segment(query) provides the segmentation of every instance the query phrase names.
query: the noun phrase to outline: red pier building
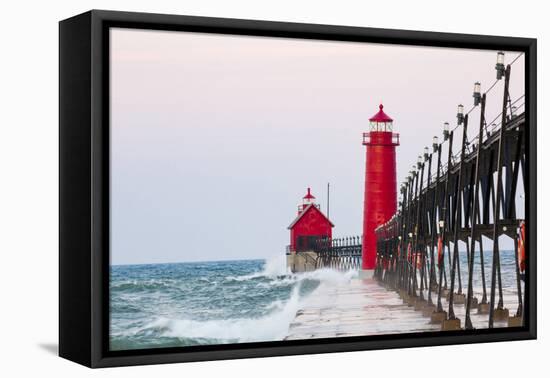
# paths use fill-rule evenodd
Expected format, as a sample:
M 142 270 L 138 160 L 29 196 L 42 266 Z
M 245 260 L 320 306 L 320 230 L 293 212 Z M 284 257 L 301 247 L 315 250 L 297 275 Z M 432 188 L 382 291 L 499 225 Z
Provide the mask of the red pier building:
M 362 255 L 362 270 L 374 270 L 376 261 L 376 240 L 375 229 L 381 224 L 389 220 L 395 212 L 397 207 L 396 156 L 396 148 L 399 144 L 399 134 L 393 132 L 393 119 L 382 110 L 384 105 L 380 104 L 378 113 L 369 119 L 370 123 L 369 132 L 363 134 L 363 143 L 366 147 L 366 161 L 365 180 L 363 226 Z
M 320 205 L 315 203 L 315 198 L 311 193 L 310 188 L 307 188 L 307 193 L 303 198 L 303 203 L 298 206 L 298 214 L 294 221 L 288 227 L 290 234 L 290 252 L 312 251 L 315 241 L 321 238 L 332 238 L 332 230 L 333 224 L 326 215 L 321 212 Z

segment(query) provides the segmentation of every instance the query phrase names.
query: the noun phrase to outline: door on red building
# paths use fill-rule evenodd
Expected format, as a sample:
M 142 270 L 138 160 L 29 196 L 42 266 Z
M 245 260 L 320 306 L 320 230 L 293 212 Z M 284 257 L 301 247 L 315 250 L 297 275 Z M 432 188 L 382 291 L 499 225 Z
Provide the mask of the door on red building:
M 297 241 L 296 251 L 298 252 L 305 251 L 309 251 L 314 250 L 318 240 L 323 236 L 317 235 L 308 235 L 306 236 L 298 236 Z

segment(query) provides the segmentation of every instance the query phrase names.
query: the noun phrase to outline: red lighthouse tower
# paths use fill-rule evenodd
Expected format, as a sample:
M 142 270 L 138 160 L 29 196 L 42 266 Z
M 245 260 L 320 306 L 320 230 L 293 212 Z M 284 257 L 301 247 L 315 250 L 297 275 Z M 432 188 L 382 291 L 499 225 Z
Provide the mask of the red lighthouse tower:
M 362 270 L 371 270 L 375 268 L 376 256 L 376 240 L 375 231 L 376 227 L 390 219 L 396 211 L 397 203 L 396 172 L 396 148 L 399 144 L 399 134 L 393 132 L 393 119 L 383 112 L 383 104 L 380 104 L 378 113 L 369 119 L 370 123 L 370 131 L 363 134 L 363 143 L 366 147 L 366 162 L 365 181 L 363 227 L 362 256 Z

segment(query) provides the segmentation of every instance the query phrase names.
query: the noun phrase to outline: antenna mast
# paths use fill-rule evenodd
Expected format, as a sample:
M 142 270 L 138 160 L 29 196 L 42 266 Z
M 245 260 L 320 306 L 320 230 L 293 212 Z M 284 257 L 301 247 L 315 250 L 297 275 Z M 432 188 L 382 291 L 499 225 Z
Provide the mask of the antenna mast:
M 327 186 L 327 218 L 330 219 L 330 184 L 328 181 Z

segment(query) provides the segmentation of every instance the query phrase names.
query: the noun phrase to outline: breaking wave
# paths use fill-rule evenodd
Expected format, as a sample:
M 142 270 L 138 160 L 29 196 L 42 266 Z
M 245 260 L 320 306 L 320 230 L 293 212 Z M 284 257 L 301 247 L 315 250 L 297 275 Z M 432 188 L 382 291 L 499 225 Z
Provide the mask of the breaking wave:
M 149 348 L 156 347 L 281 340 L 287 335 L 288 329 L 304 300 L 323 285 L 332 285 L 346 282 L 357 276 L 357 271 L 340 272 L 330 269 L 320 269 L 314 271 L 294 274 L 287 270 L 285 260 L 278 257 L 255 265 L 256 269 L 241 269 L 241 274 L 232 274 L 241 267 L 229 265 L 223 268 L 229 273 L 215 280 L 226 284 L 217 287 L 206 280 L 192 280 L 182 283 L 172 277 L 179 287 L 192 285 L 187 292 L 187 296 L 179 296 L 185 303 L 172 303 L 170 293 L 163 285 L 153 287 L 143 308 L 142 316 L 136 316 L 135 312 L 122 313 L 120 319 L 116 317 L 111 333 L 111 349 Z M 129 289 L 131 302 L 135 302 L 136 295 L 142 295 L 141 291 Z M 162 304 L 154 306 L 154 295 L 166 296 Z M 219 265 L 215 270 L 220 271 Z M 116 292 L 119 297 L 122 293 Z
M 243 342 L 277 340 L 283 339 L 286 335 L 289 326 L 299 308 L 300 298 L 298 286 L 293 289 L 291 296 L 286 302 L 274 301 L 271 306 L 273 310 L 270 314 L 259 318 L 226 319 L 202 321 L 184 318 L 180 319 L 176 318 L 159 317 L 136 332 L 137 335 L 150 333 L 155 336 L 192 339 L 207 341 L 214 343 Z

